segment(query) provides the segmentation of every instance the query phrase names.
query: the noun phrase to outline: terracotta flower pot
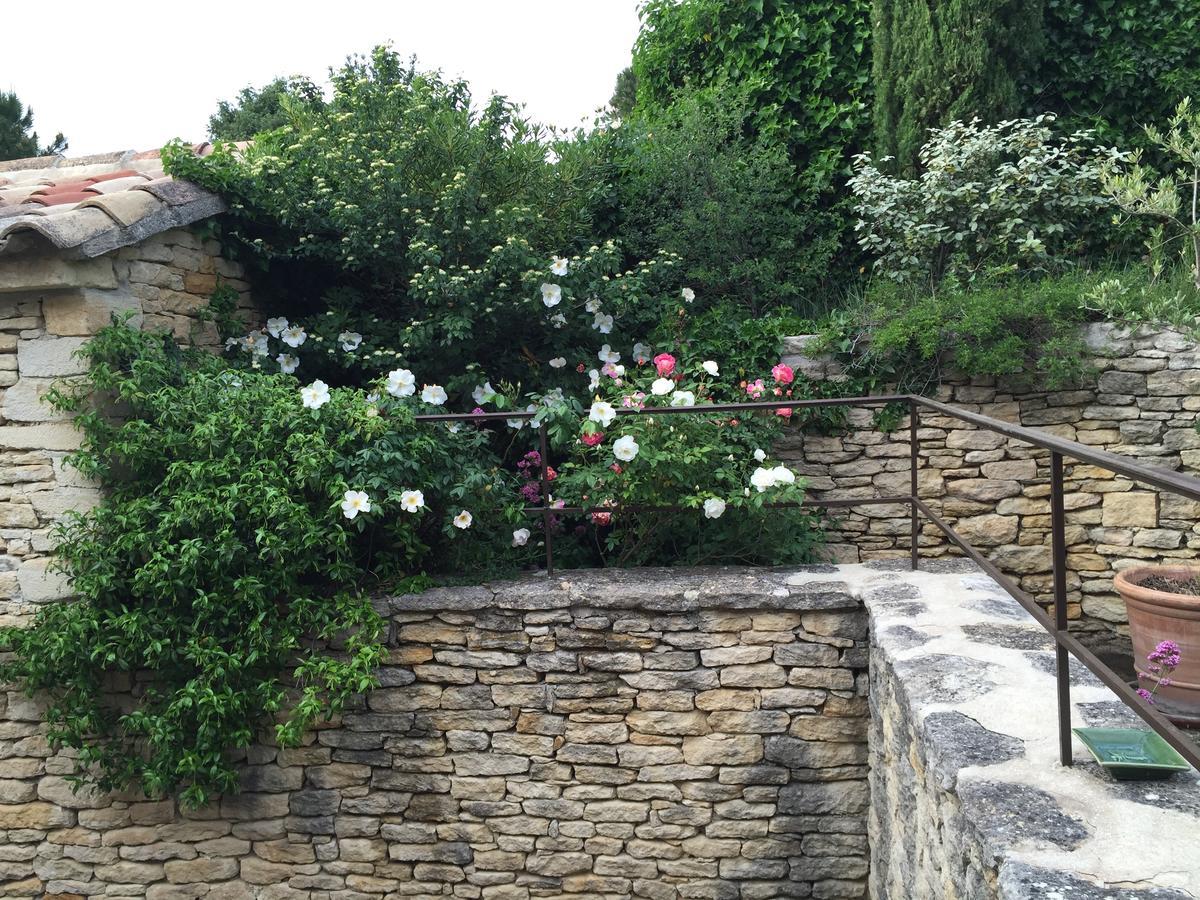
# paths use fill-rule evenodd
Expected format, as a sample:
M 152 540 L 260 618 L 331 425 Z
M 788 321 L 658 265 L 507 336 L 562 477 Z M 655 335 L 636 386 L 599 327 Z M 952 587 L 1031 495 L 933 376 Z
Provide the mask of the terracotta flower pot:
M 1181 652 L 1181 663 L 1169 677 L 1172 684 L 1159 688 L 1155 697 L 1160 711 L 1178 724 L 1200 726 L 1200 596 L 1174 593 L 1143 587 L 1142 582 L 1154 576 L 1174 580 L 1200 579 L 1200 568 L 1181 566 L 1135 566 L 1118 573 L 1114 579 L 1115 587 L 1125 601 L 1132 639 L 1136 667 L 1140 673 L 1146 672 L 1148 654 L 1163 640 L 1171 640 L 1178 644 Z M 1141 685 L 1150 689 L 1154 683 L 1142 680 Z

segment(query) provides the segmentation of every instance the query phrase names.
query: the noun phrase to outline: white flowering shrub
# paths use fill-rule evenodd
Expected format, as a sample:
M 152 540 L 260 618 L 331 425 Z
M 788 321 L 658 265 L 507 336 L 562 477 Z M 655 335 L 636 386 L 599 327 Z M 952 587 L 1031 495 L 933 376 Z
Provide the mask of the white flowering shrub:
M 568 349 L 598 347 L 596 338 L 619 333 L 634 342 L 656 323 L 657 297 L 678 292 L 675 257 L 657 254 L 630 268 L 613 242 L 595 240 L 612 193 L 598 145 L 549 132 L 526 121 L 515 105 L 496 95 L 476 109 L 466 85 L 406 66 L 394 52 L 381 48 L 334 73 L 332 98 L 320 101 L 320 92 L 302 91 L 306 101 L 291 103 L 289 125 L 260 137 L 245 151 L 223 144 L 201 160 L 180 144 L 168 148 L 164 157 L 171 172 L 219 191 L 231 202 L 232 220 L 227 237 L 264 275 L 258 295 L 304 325 L 308 340 L 285 351 L 306 370 L 331 382 L 358 383 L 400 365 L 419 371 L 455 393 L 454 377 L 470 373 L 547 389 L 547 361 Z M 364 335 L 365 345 L 343 352 L 337 337 L 344 333 Z
M 196 806 L 238 784 L 230 750 L 250 744 L 260 728 L 272 726 L 283 745 L 296 744 L 308 726 L 372 684 L 382 626 L 366 595 L 370 588 L 421 572 L 431 555 L 467 570 L 486 571 L 510 553 L 508 534 L 523 519 L 515 485 L 478 429 L 414 428 L 415 399 L 310 383 L 301 395 L 293 376 L 235 371 L 207 354 L 182 354 L 168 339 L 114 326 L 88 344 L 89 376 L 69 393 L 55 394 L 58 405 L 78 412 L 86 442 L 71 462 L 107 490 L 104 503 L 67 521 L 56 553 L 80 600 L 41 607 L 32 627 L 0 631 L 0 646 L 14 652 L 2 675 L 49 694 L 47 718 L 53 743 L 76 751 L 88 778 L 106 789 L 138 787 L 153 795 L 177 792 L 185 803 Z M 104 690 L 114 676 L 132 677 L 150 671 L 154 689 L 139 693 L 131 710 L 118 710 Z M 89 403 L 94 392 L 121 404 L 128 418 L 115 423 Z M 325 653 L 324 645 L 337 639 L 339 653 Z
M 886 175 L 869 153 L 857 155 L 850 183 L 859 219 L 855 227 L 860 246 L 873 257 L 876 273 L 897 282 L 912 282 L 935 288 L 948 274 L 966 282 L 988 272 L 1062 269 L 1069 262 L 1074 239 L 1087 216 L 1110 202 L 1099 191 L 1102 173 L 1116 151 L 1093 147 L 1090 131 L 1056 137 L 1053 114 L 1008 121 L 985 127 L 979 121 L 957 122 L 933 131 L 919 153 L 921 175 L 910 179 Z

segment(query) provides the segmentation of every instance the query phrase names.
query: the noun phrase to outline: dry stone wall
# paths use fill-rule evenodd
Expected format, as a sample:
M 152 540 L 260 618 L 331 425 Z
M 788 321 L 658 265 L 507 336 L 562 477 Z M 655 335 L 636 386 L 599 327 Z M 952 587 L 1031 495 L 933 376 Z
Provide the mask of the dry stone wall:
M 1200 437 L 1195 428 L 1200 404 L 1200 348 L 1192 339 L 1171 331 L 1131 330 L 1094 323 L 1084 333 L 1095 374 L 1087 384 L 1071 390 L 1034 390 L 1001 381 L 947 376 L 935 397 L 960 408 L 1031 427 L 1092 447 L 1131 456 L 1144 463 L 1190 473 L 1200 469 Z M 1049 454 L 947 417 L 924 412 L 920 415 L 920 496 L 1030 593 L 1047 598 L 1051 591 Z M 1125 630 L 1125 608 L 1111 586 L 1115 571 L 1138 562 L 1194 559 L 1200 546 L 1200 503 L 1152 490 L 1092 466 L 1065 461 L 1070 614 L 1086 630 L 1119 634 Z M 777 449 L 810 479 L 813 497 L 907 495 L 909 487 L 908 421 L 890 435 L 871 427 L 872 411 L 853 410 L 847 432 L 830 436 L 806 435 L 795 428 Z M 833 558 L 844 562 L 899 556 L 909 552 L 908 506 L 882 506 L 841 514 L 831 536 Z M 804 355 L 811 338 L 789 339 L 785 360 L 815 378 L 837 378 L 837 367 L 829 360 Z M 936 527 L 926 522 L 919 537 L 924 556 L 948 555 L 952 550 Z
M 70 594 L 64 579 L 50 568 L 53 525 L 69 510 L 84 510 L 98 500 L 96 489 L 63 463 L 65 456 L 79 445 L 80 436 L 71 422 L 42 402 L 45 394 L 56 381 L 81 374 L 84 364 L 74 355 L 91 335 L 110 323 L 113 315 L 131 316 L 131 324 L 172 334 L 178 341 L 213 348 L 219 343 L 216 326 L 200 316 L 219 280 L 240 292 L 243 311 L 249 311 L 248 286 L 240 266 L 221 257 L 219 244 L 190 229 L 174 229 L 95 259 L 72 260 L 49 256 L 5 258 L 0 284 L 0 594 L 0 623 L 10 623 L 28 615 L 37 604 L 58 600 Z
M 487 587 L 444 589 L 379 602 L 391 625 L 381 685 L 295 750 L 258 745 L 245 756 L 241 793 L 197 812 L 181 812 L 172 802 L 72 792 L 66 780 L 74 761 L 49 749 L 37 705 L 9 692 L 0 730 L 0 896 L 121 897 L 154 900 L 364 900 L 407 897 L 524 898 L 536 897 L 665 898 L 864 897 L 867 877 L 866 613 L 828 566 L 820 583 L 807 571 L 689 570 L 568 573 Z

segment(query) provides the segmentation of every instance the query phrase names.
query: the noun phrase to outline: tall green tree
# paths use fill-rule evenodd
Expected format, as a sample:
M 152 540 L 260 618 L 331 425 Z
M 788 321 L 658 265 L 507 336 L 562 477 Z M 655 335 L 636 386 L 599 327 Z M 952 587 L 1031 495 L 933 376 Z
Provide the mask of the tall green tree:
M 642 26 L 635 44 L 632 69 L 636 80 L 636 103 L 630 119 L 646 125 L 653 136 L 656 123 L 673 123 L 677 118 L 670 107 L 699 93 L 735 84 L 751 112 L 743 127 L 748 141 L 764 140 L 782 146 L 793 171 L 787 173 L 791 194 L 782 200 L 803 227 L 793 235 L 794 245 L 805 260 L 808 284 L 833 283 L 831 263 L 844 275 L 851 271 L 853 258 L 838 249 L 850 246 L 850 217 L 843 189 L 851 156 L 863 148 L 870 132 L 870 0 L 650 0 L 641 8 Z
M 1018 115 L 1024 107 L 1020 86 L 1026 82 L 1040 61 L 1044 45 L 1043 0 L 874 0 L 872 13 L 874 104 L 874 144 L 877 155 L 894 157 L 893 169 L 900 174 L 913 175 L 917 165 L 918 152 L 930 130 L 957 120 L 968 121 L 977 116 L 987 124 Z
M 33 113 L 30 107 L 23 104 L 15 92 L 0 92 L 0 160 L 8 160 L 61 153 L 67 149 L 68 143 L 61 132 L 57 133 L 53 141 L 45 147 L 40 146 L 37 133 L 33 129 Z
M 637 79 L 631 66 L 622 70 L 618 75 L 615 82 L 613 95 L 610 99 L 609 104 L 615 116 L 622 119 L 626 118 L 632 113 L 636 103 Z
M 210 138 L 235 141 L 249 140 L 259 133 L 276 129 L 288 122 L 286 100 L 292 91 L 287 79 L 277 78 L 260 89 L 249 86 L 242 89 L 232 101 L 224 100 L 220 101 L 216 112 L 209 119 L 208 131 Z

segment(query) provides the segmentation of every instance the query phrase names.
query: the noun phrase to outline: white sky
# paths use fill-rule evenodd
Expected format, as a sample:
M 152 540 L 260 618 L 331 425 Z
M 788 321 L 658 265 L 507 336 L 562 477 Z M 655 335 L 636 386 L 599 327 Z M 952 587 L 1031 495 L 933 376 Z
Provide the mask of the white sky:
M 495 90 L 525 104 L 530 117 L 551 125 L 572 126 L 591 122 L 593 112 L 610 98 L 617 73 L 628 64 L 638 25 L 636 0 L 290 0 L 205 0 L 195 3 L 128 0 L 105 10 L 90 0 L 62 0 L 49 9 L 38 3 L 4 3 L 0 21 L 11 39 L 0 39 L 0 89 L 13 90 L 33 109 L 35 127 L 43 144 L 59 130 L 70 140 L 68 156 L 127 149 L 150 150 L 177 136 L 193 142 L 206 139 L 207 120 L 220 99 L 231 99 L 246 85 L 260 86 L 280 75 L 306 74 L 323 83 L 328 69 L 349 55 L 389 41 L 403 57 L 416 53 L 420 66 L 467 78 L 480 101 Z M 52 51 L 36 35 L 56 32 Z

